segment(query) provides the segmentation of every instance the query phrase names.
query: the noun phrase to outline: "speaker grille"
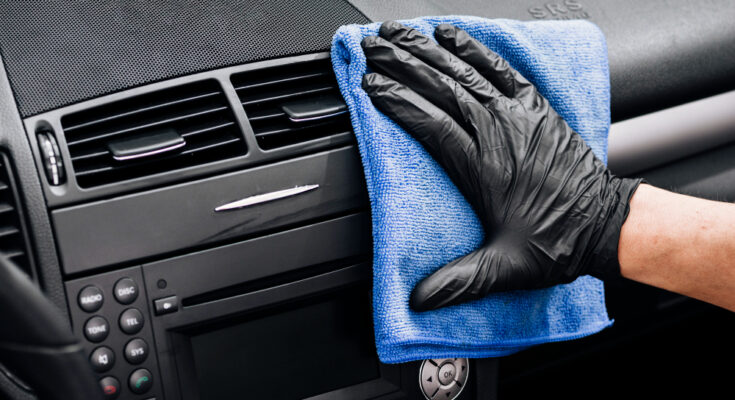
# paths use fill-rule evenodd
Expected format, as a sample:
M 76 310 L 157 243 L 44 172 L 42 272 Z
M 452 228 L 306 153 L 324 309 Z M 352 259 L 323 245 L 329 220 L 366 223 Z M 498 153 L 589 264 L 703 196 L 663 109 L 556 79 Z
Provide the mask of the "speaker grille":
M 339 26 L 352 23 L 366 23 L 370 21 L 344 0 L 156 0 L 134 1 L 106 0 L 79 0 L 75 1 L 4 1 L 0 15 L 0 49 L 22 116 L 26 117 L 63 106 L 149 83 L 199 72 L 266 59 L 328 50 L 334 33 Z

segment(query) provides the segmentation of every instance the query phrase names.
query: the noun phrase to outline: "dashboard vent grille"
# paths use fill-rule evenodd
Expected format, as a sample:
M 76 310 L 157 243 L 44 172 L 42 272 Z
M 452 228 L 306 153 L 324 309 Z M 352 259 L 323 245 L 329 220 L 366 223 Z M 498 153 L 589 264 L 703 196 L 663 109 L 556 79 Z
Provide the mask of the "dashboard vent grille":
M 336 80 L 329 59 L 321 59 L 244 72 L 233 76 L 232 82 L 244 107 L 260 148 L 266 150 L 274 149 L 322 138 L 332 138 L 335 143 L 352 140 L 352 130 L 349 116 L 346 111 L 323 118 L 306 119 L 296 122 L 290 119 L 282 107 L 288 103 L 299 102 L 317 102 L 326 98 L 342 100 Z
M 81 187 L 92 187 L 217 161 L 244 155 L 247 149 L 243 137 L 220 85 L 215 80 L 207 80 L 142 95 L 65 116 L 61 120 L 77 183 Z M 156 147 L 156 140 L 163 139 L 170 141 L 173 136 L 176 146 Z M 121 147 L 135 154 L 120 158 L 116 152 Z
M 0 154 L 0 251 L 32 279 L 35 277 L 33 273 L 34 269 L 29 245 L 29 241 L 19 206 L 21 204 L 17 193 L 9 163 L 5 157 Z

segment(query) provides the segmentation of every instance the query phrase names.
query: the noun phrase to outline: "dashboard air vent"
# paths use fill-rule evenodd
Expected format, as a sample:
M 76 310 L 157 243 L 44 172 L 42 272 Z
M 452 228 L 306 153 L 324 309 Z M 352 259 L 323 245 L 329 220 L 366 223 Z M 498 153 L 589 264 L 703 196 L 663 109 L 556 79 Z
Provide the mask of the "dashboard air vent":
M 351 140 L 351 125 L 346 106 L 341 97 L 329 58 L 284 65 L 244 72 L 233 76 L 232 81 L 246 112 L 260 148 L 270 150 L 320 138 L 327 138 Z
M 30 244 L 22 215 L 20 209 L 20 202 L 8 160 L 4 156 L 0 154 L 0 252 L 4 254 L 24 272 L 33 279 L 34 275 L 33 259 L 30 255 Z
M 246 154 L 247 149 L 242 135 L 219 83 L 213 80 L 207 80 L 142 95 L 64 116 L 61 120 L 77 183 L 81 187 L 92 187 L 217 161 Z

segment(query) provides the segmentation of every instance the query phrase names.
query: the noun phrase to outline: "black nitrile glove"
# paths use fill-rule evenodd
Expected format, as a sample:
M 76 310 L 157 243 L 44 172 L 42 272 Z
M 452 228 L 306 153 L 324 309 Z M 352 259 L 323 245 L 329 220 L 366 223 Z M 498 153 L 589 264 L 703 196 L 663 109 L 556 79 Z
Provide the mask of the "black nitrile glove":
M 385 22 L 380 29 L 380 37 L 366 37 L 362 43 L 369 65 L 378 72 L 365 75 L 362 84 L 375 106 L 414 136 L 444 168 L 478 215 L 486 230 L 486 243 L 474 252 L 451 262 L 418 284 L 411 295 L 411 307 L 417 310 L 428 310 L 479 298 L 491 292 L 541 288 L 570 282 L 585 274 L 601 277 L 620 274 L 617 253 L 620 231 L 628 213 L 629 201 L 641 180 L 616 178 L 530 83 L 499 56 L 456 27 L 441 24 L 435 31 L 436 43 L 414 30 L 395 22 Z

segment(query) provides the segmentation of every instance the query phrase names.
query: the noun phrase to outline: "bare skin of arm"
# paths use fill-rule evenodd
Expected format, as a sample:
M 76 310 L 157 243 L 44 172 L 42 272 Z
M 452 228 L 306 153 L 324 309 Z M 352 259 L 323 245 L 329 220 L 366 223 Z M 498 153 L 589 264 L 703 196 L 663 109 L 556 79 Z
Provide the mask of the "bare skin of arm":
M 644 184 L 639 187 L 631 200 L 629 215 L 621 230 L 618 254 L 622 275 L 626 278 L 691 297 L 735 311 L 735 204 L 705 200 L 675 193 Z

